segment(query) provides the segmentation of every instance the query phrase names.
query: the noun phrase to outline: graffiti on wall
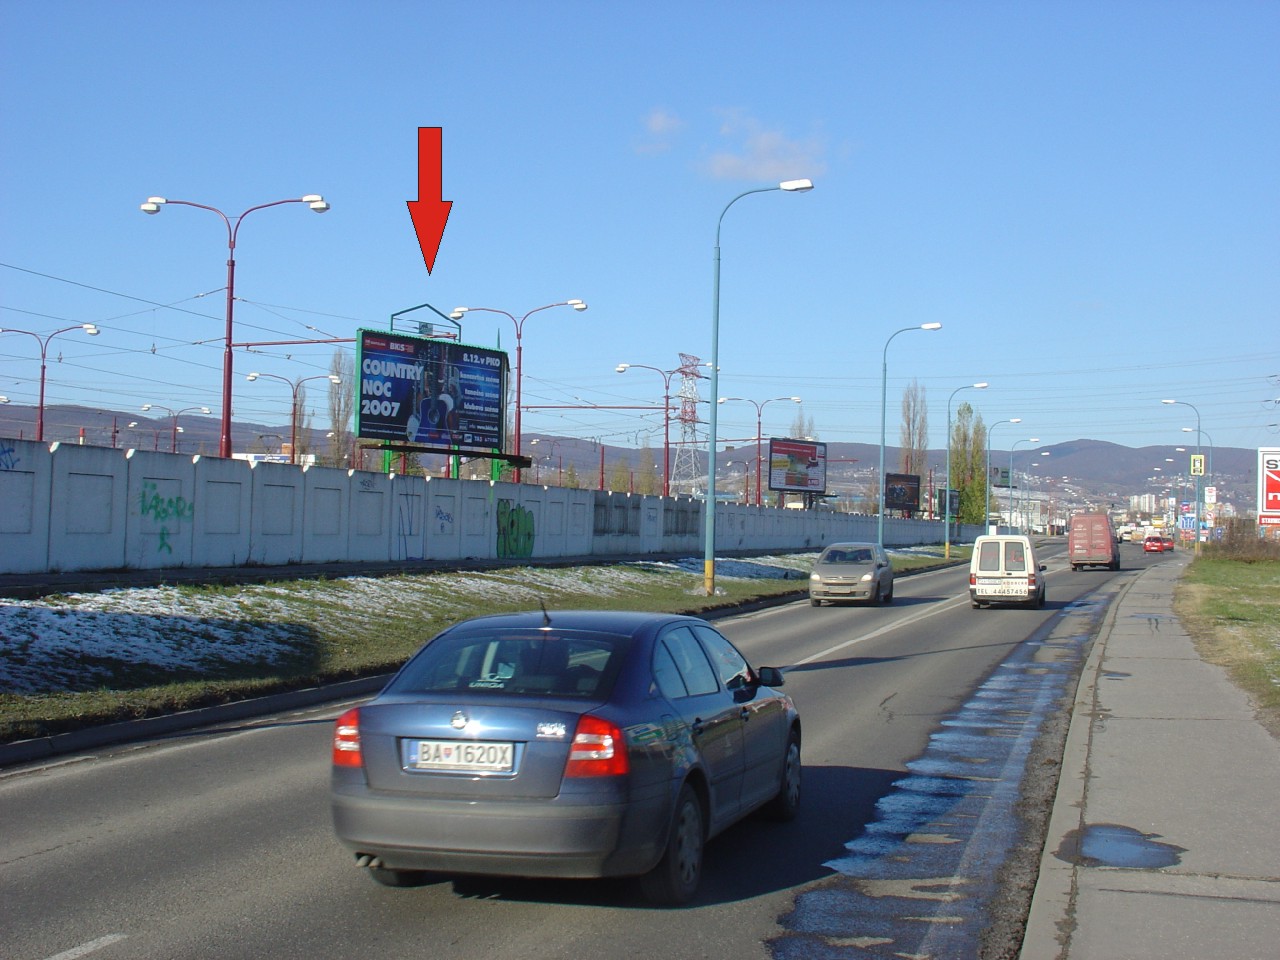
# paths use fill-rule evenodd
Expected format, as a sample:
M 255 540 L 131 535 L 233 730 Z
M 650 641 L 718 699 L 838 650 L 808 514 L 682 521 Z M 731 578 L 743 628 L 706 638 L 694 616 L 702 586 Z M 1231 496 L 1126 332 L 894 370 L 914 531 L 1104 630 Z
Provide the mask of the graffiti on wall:
M 11 471 L 17 468 L 19 460 L 16 455 L 16 450 L 12 446 L 4 445 L 0 447 L 0 470 Z
M 511 500 L 499 499 L 497 503 L 497 554 L 500 559 L 518 559 L 531 557 L 535 540 L 535 525 L 533 513 L 523 506 L 514 504 Z
M 150 518 L 156 526 L 154 531 L 158 534 L 157 553 L 174 553 L 169 539 L 172 534 L 171 525 L 175 527 L 193 520 L 195 510 L 194 503 L 181 496 L 169 497 L 162 497 L 154 480 L 144 480 L 139 496 L 139 513 L 144 518 Z

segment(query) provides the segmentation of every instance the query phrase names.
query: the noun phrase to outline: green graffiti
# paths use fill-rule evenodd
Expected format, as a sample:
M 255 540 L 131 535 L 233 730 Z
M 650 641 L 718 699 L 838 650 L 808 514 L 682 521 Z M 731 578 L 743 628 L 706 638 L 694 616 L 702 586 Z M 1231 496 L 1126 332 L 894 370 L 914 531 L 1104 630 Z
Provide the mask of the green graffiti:
M 194 519 L 195 505 L 181 496 L 166 498 L 160 496 L 156 484 L 152 481 L 143 481 L 139 506 L 141 517 L 151 517 L 159 523 L 157 551 L 172 554 L 174 549 L 169 541 L 171 533 L 167 522 L 182 523 Z
M 523 506 L 515 505 L 509 500 L 499 500 L 497 512 L 497 556 L 502 559 L 528 558 L 532 555 L 535 538 L 534 515 Z

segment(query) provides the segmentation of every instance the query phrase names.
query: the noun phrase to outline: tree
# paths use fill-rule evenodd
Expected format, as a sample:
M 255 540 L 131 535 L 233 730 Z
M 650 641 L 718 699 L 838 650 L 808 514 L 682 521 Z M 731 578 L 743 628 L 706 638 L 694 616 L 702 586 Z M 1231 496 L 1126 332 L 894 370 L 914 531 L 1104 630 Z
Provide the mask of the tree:
M 635 471 L 634 492 L 644 495 L 655 495 L 661 493 L 661 483 L 660 468 L 655 465 L 654 454 L 649 441 L 649 435 L 645 432 L 638 453 L 640 467 Z
M 987 432 L 980 415 L 975 415 L 973 408 L 968 402 L 961 402 L 952 429 L 950 458 L 952 487 L 959 492 L 960 504 L 957 519 L 962 523 L 985 524 L 989 512 L 988 481 L 986 474 L 986 450 Z
M 614 492 L 629 492 L 631 485 L 630 461 L 628 456 L 623 456 L 614 460 L 608 472 L 607 487 Z
M 904 392 L 902 400 L 902 422 L 900 430 L 900 467 L 902 473 L 922 477 L 926 469 L 928 442 L 928 422 L 925 390 L 913 379 L 912 383 Z
M 816 440 L 818 437 L 812 417 L 805 418 L 802 405 L 797 410 L 796 418 L 791 424 L 789 436 L 796 439 L 807 438 Z
M 341 382 L 337 384 L 330 382 L 328 394 L 328 408 L 330 427 L 329 445 L 323 462 L 332 466 L 343 466 L 345 456 L 350 455 L 352 440 L 352 418 L 357 388 L 355 374 L 354 355 L 342 350 L 335 350 L 330 362 L 329 373 L 340 378 Z
M 576 489 L 581 487 L 581 481 L 579 477 L 574 463 L 570 462 L 565 468 L 563 485 L 564 487 Z

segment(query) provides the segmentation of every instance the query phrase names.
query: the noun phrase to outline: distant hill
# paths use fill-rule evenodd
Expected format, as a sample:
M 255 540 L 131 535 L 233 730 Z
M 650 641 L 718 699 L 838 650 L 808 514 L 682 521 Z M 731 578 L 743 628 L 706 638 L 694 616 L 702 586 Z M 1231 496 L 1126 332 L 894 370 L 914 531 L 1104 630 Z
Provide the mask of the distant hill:
M 1152 478 L 1186 482 L 1189 453 L 1175 453 L 1175 444 L 1132 448 L 1106 441 L 1085 439 L 1033 447 L 1019 446 L 1013 454 L 1014 469 L 1090 497 L 1117 500 L 1136 494 L 1155 493 L 1164 485 Z M 45 409 L 46 441 L 81 442 L 94 445 L 170 450 L 173 438 L 171 417 L 58 404 Z M 597 477 L 601 449 L 594 441 L 550 435 L 526 434 L 524 454 L 555 453 L 555 460 L 542 459 L 540 472 L 573 468 L 580 478 Z M 1219 448 L 1212 451 L 1213 479 L 1224 497 L 1245 510 L 1253 507 L 1257 451 L 1239 448 Z M 827 443 L 829 483 L 845 486 L 867 483 L 878 467 L 879 447 L 872 443 Z M 184 414 L 179 419 L 178 452 L 216 455 L 221 431 L 218 416 Z M 289 437 L 290 424 L 263 424 L 236 420 L 233 430 L 237 450 L 263 451 L 276 448 Z M 0 405 L 0 436 L 34 438 L 36 408 L 11 404 Z M 621 457 L 639 471 L 641 450 L 606 443 L 604 451 L 607 472 Z M 748 442 L 716 456 L 722 472 L 734 460 L 755 464 L 756 444 Z M 945 476 L 946 450 L 930 449 L 926 462 L 934 468 L 934 484 L 941 485 Z M 1009 467 L 1010 450 L 997 447 L 991 451 L 992 467 Z M 319 451 L 326 446 L 327 427 L 311 430 L 311 449 Z M 886 447 L 886 470 L 898 469 L 898 447 Z M 662 451 L 660 442 L 647 450 L 661 471 Z M 697 452 L 697 462 L 705 466 L 705 447 Z M 529 446 L 535 435 L 541 444 Z M 741 463 L 732 468 L 741 476 Z

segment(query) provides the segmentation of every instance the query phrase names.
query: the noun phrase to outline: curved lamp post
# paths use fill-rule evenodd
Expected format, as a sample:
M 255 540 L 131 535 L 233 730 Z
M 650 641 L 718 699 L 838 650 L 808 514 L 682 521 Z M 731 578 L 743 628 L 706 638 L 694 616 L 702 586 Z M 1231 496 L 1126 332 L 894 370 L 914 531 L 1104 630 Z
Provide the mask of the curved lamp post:
M 267 373 L 252 372 L 246 376 L 246 381 L 253 382 L 260 378 L 266 378 L 280 381 L 290 386 L 291 392 L 291 442 L 290 464 L 295 466 L 297 462 L 297 436 L 298 424 L 299 392 L 302 384 L 313 380 L 326 379 L 334 385 L 341 385 L 341 378 L 334 374 L 309 376 L 294 380 L 278 375 Z
M 802 398 L 797 396 L 772 398 L 762 402 L 757 402 L 743 397 L 719 397 L 717 403 L 722 404 L 728 401 L 737 401 L 750 403 L 755 407 L 757 415 L 756 452 L 755 463 L 756 482 L 755 497 L 755 506 L 761 507 L 762 419 L 762 410 L 768 403 L 775 402 L 790 401 L 798 404 L 802 402 Z
M 91 336 L 96 336 L 100 331 L 93 323 L 86 323 L 65 327 L 43 336 L 34 332 L 12 328 L 0 328 L 0 333 L 16 333 L 32 336 L 40 345 L 41 365 L 39 383 L 39 398 L 38 402 L 35 441 L 42 442 L 44 438 L 44 413 L 48 346 L 51 340 L 60 334 L 79 329 Z
M 671 391 L 670 386 L 672 377 L 680 372 L 680 369 L 665 371 L 649 365 L 639 364 L 619 363 L 615 369 L 617 373 L 625 373 L 628 369 L 635 368 L 647 369 L 658 373 L 664 380 L 664 440 L 663 463 L 663 481 L 662 494 L 664 498 L 669 496 L 670 468 L 670 437 L 669 433 L 670 419 L 670 399 Z
M 515 324 L 516 338 L 516 387 L 514 428 L 515 434 L 513 452 L 518 457 L 521 452 L 522 361 L 522 340 L 524 323 L 534 313 L 560 306 L 569 306 L 579 312 L 587 310 L 587 304 L 580 299 L 571 299 L 534 308 L 518 318 L 509 312 L 495 308 L 458 306 L 451 312 L 450 319 L 459 320 L 468 312 L 490 312 L 508 317 Z M 515 483 L 520 483 L 522 474 L 520 467 L 516 466 L 513 471 Z
M 986 389 L 989 385 L 986 381 L 958 387 L 949 395 L 947 407 L 947 440 L 946 484 L 944 492 L 944 523 L 945 527 L 944 542 L 944 559 L 950 559 L 950 530 L 951 516 L 950 512 L 951 466 L 952 429 L 951 420 L 951 403 L 957 393 L 967 389 Z
M 784 180 L 775 187 L 757 187 L 753 190 L 745 190 L 725 204 L 716 223 L 716 244 L 711 260 L 711 397 L 720 397 L 720 229 L 724 224 L 724 216 L 736 202 L 755 193 L 769 193 L 775 190 L 782 190 L 788 193 L 805 193 L 813 189 L 813 180 Z M 716 588 L 716 405 L 712 403 L 707 427 L 707 506 L 703 539 L 702 573 L 707 596 L 715 596 Z
M 990 465 L 991 439 L 995 427 L 1005 423 L 1021 423 L 1023 418 L 1012 418 L 994 423 L 987 431 L 987 438 L 984 481 L 984 512 L 989 520 L 991 502 L 990 485 L 991 474 Z M 986 524 L 987 520 L 983 519 Z
M 883 528 L 884 524 L 885 496 L 885 453 L 886 431 L 887 373 L 887 352 L 889 345 L 895 337 L 902 333 L 915 330 L 932 331 L 941 329 L 942 325 L 939 321 L 898 329 L 886 340 L 882 353 L 881 429 L 880 431 L 877 527 L 877 542 L 880 547 L 884 546 Z
M 163 206 L 170 204 L 194 207 L 216 213 L 223 221 L 227 230 L 228 248 L 222 395 L 221 428 L 219 457 L 230 458 L 232 454 L 232 404 L 233 334 L 235 261 L 235 246 L 239 228 L 244 218 L 253 211 L 291 203 L 305 203 L 313 211 L 321 214 L 331 208 L 321 195 L 310 194 L 302 197 L 279 200 L 251 207 L 235 217 L 230 217 L 218 208 L 189 201 L 152 197 L 139 206 L 143 212 L 151 215 L 158 214 Z
M 551 453 L 545 458 L 549 461 L 553 457 L 558 458 L 558 485 L 563 486 L 563 455 L 559 452 L 560 441 L 556 440 L 544 440 L 544 438 L 535 438 L 531 441 L 531 445 L 537 445 L 544 442 L 550 445 L 551 449 Z
M 175 411 L 163 405 L 151 403 L 146 403 L 140 409 L 144 412 L 148 412 L 153 409 L 164 410 L 171 418 L 171 453 L 177 453 L 177 434 L 182 431 L 177 422 L 182 414 L 190 412 L 199 412 L 207 415 L 211 413 L 211 409 L 206 406 L 194 406 Z
M 1201 520 L 1201 487 L 1203 472 L 1196 474 L 1196 497 L 1194 527 L 1194 550 L 1197 556 L 1200 552 Z M 1188 402 L 1174 399 L 1163 399 L 1160 403 L 1168 405 L 1186 405 L 1196 413 L 1197 457 L 1201 451 L 1201 418 L 1199 410 L 1195 405 Z
M 1010 454 L 1009 481 L 1008 508 L 1010 520 L 1010 524 L 1012 527 L 1013 509 L 1013 505 L 1014 499 L 1013 495 L 1014 485 L 1013 481 L 1014 475 L 1014 451 L 1019 443 L 1031 443 L 1033 444 L 1041 442 L 1039 438 L 1030 438 L 1016 441 L 1011 446 Z

